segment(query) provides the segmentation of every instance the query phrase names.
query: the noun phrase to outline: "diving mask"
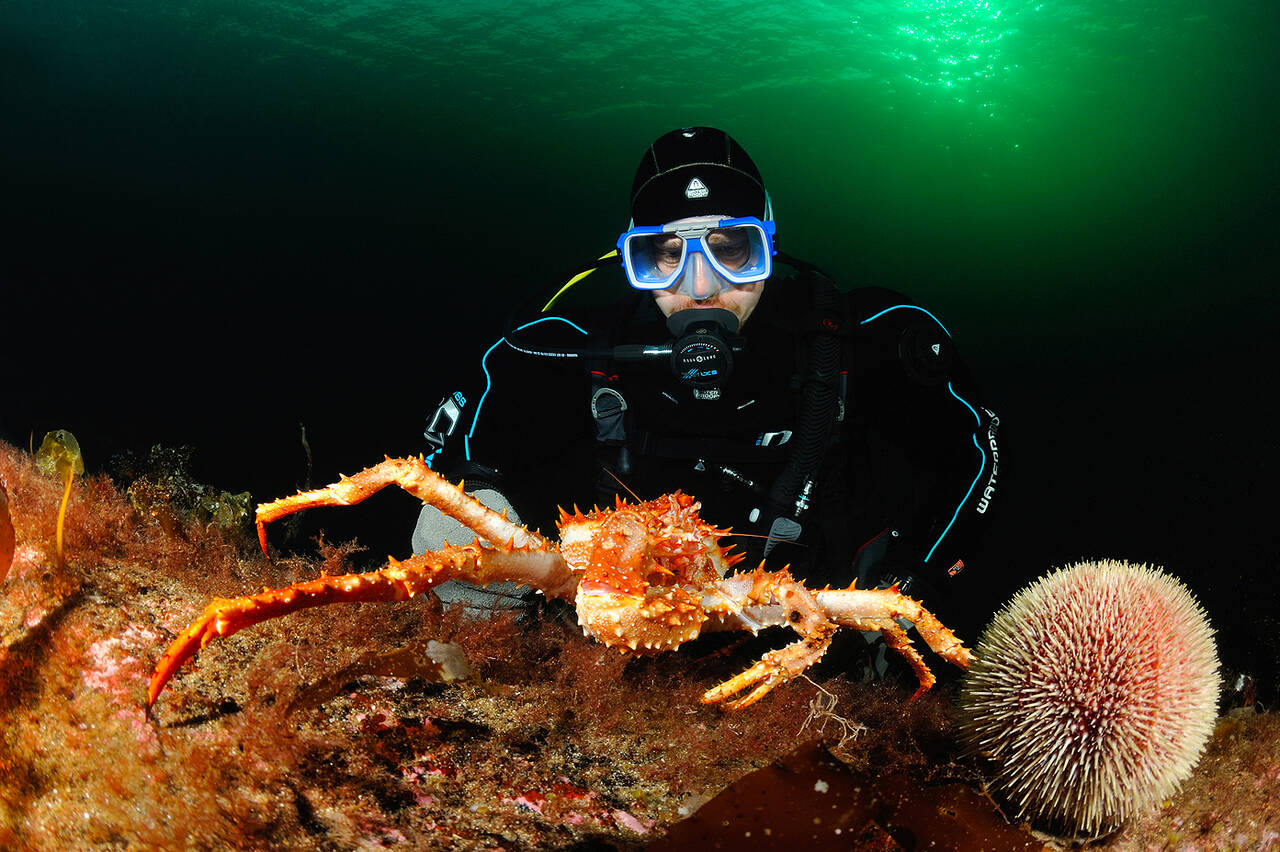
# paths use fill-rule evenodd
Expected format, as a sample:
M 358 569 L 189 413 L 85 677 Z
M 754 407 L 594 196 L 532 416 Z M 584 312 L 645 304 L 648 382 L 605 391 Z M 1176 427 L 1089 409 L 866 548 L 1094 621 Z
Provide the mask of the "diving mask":
M 633 227 L 621 235 L 617 244 L 628 279 L 633 287 L 646 290 L 667 289 L 679 282 L 678 292 L 696 299 L 709 298 L 721 289 L 763 281 L 772 273 L 773 239 L 776 229 L 775 221 L 752 217 L 726 218 L 712 216 L 682 219 L 665 225 Z

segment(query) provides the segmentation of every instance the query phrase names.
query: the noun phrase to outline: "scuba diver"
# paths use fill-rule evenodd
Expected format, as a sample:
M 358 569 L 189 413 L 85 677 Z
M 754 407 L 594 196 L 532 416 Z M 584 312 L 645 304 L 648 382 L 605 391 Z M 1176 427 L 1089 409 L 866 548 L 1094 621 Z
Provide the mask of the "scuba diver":
M 574 314 L 547 308 L 512 329 L 483 355 L 484 389 L 446 396 L 427 428 L 431 465 L 491 507 L 554 537 L 557 506 L 612 506 L 616 497 L 648 499 L 680 489 L 699 498 L 706 521 L 734 531 L 730 541 L 748 556 L 742 565 L 785 565 L 811 588 L 893 584 L 937 611 L 953 601 L 967 563 L 977 558 L 997 483 L 997 416 L 980 404 L 946 327 L 930 312 L 898 293 L 870 286 L 842 293 L 821 269 L 778 250 L 771 198 L 753 161 L 736 141 L 719 129 L 691 126 L 662 135 L 644 152 L 631 187 L 631 225 L 617 240 L 617 249 L 579 272 L 566 288 L 610 263 L 622 266 L 616 291 L 590 286 L 598 303 Z M 412 542 L 416 553 L 471 541 L 475 535 L 428 505 L 422 510 Z M 441 597 L 487 608 L 510 592 L 451 583 L 438 590 Z

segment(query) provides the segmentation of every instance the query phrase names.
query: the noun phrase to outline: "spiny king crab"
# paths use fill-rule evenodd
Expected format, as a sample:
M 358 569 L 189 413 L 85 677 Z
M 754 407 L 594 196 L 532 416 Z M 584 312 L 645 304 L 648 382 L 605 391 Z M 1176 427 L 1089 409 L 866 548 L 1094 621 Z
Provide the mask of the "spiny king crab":
M 416 555 L 372 572 L 320 578 L 235 599 L 217 598 L 174 640 L 158 662 L 148 689 L 147 704 L 150 708 L 177 669 L 213 640 L 257 623 L 309 607 L 340 602 L 405 600 L 453 578 L 483 585 L 509 580 L 532 586 L 549 597 L 573 601 L 584 633 L 606 644 L 645 654 L 673 650 L 706 630 L 743 629 L 756 632 L 766 627 L 788 625 L 800 635 L 795 644 L 766 653 L 753 667 L 707 691 L 701 700 L 735 710 L 753 704 L 776 686 L 798 676 L 823 655 L 839 626 L 882 633 L 888 645 L 909 661 L 919 680 L 918 697 L 936 680 L 896 619 L 911 621 L 927 644 L 946 660 L 966 668 L 971 655 L 956 636 L 918 602 L 893 589 L 809 590 L 783 569 L 728 573 L 742 557 L 717 543 L 728 531 L 703 523 L 695 498 L 678 492 L 633 505 L 619 499 L 614 509 L 560 514 L 559 546 L 488 508 L 431 470 L 421 458 L 389 459 L 331 485 L 261 505 L 257 511 L 257 529 L 265 553 L 267 523 L 309 507 L 356 504 L 390 484 L 397 485 L 473 530 L 478 536 L 471 544 Z

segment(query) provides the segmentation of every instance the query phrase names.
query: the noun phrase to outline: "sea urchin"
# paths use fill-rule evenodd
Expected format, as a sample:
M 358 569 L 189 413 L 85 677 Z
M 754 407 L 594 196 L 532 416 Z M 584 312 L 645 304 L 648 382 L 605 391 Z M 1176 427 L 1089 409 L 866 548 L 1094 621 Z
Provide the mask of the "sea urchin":
M 1067 834 L 1093 836 L 1115 829 L 1131 814 L 1142 811 L 1174 792 L 1194 767 L 1214 726 L 1219 683 L 1216 651 L 1204 611 L 1180 581 L 1154 568 L 1113 561 L 1079 563 L 1053 572 L 1022 590 L 997 614 L 981 638 L 960 695 L 962 736 L 970 750 L 990 760 L 995 770 L 991 786 L 1017 808 L 1020 816 Z

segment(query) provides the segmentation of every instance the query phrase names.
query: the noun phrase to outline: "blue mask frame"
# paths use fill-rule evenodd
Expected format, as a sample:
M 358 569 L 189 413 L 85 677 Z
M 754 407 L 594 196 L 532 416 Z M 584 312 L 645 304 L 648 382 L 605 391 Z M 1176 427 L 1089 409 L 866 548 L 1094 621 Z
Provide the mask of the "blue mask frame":
M 772 274 L 772 258 L 777 252 L 774 243 L 776 225 L 773 220 L 762 220 L 755 217 L 722 218 L 718 217 L 697 217 L 663 225 L 634 227 L 620 235 L 617 245 L 628 280 L 634 288 L 645 290 L 666 289 L 681 280 L 692 254 L 699 253 L 715 272 L 731 285 L 744 285 L 765 280 Z M 728 267 L 704 241 L 713 230 L 738 229 L 747 236 L 750 250 L 747 261 L 736 268 Z M 670 234 L 681 238 L 681 256 L 671 273 L 661 273 L 652 257 L 652 236 Z

